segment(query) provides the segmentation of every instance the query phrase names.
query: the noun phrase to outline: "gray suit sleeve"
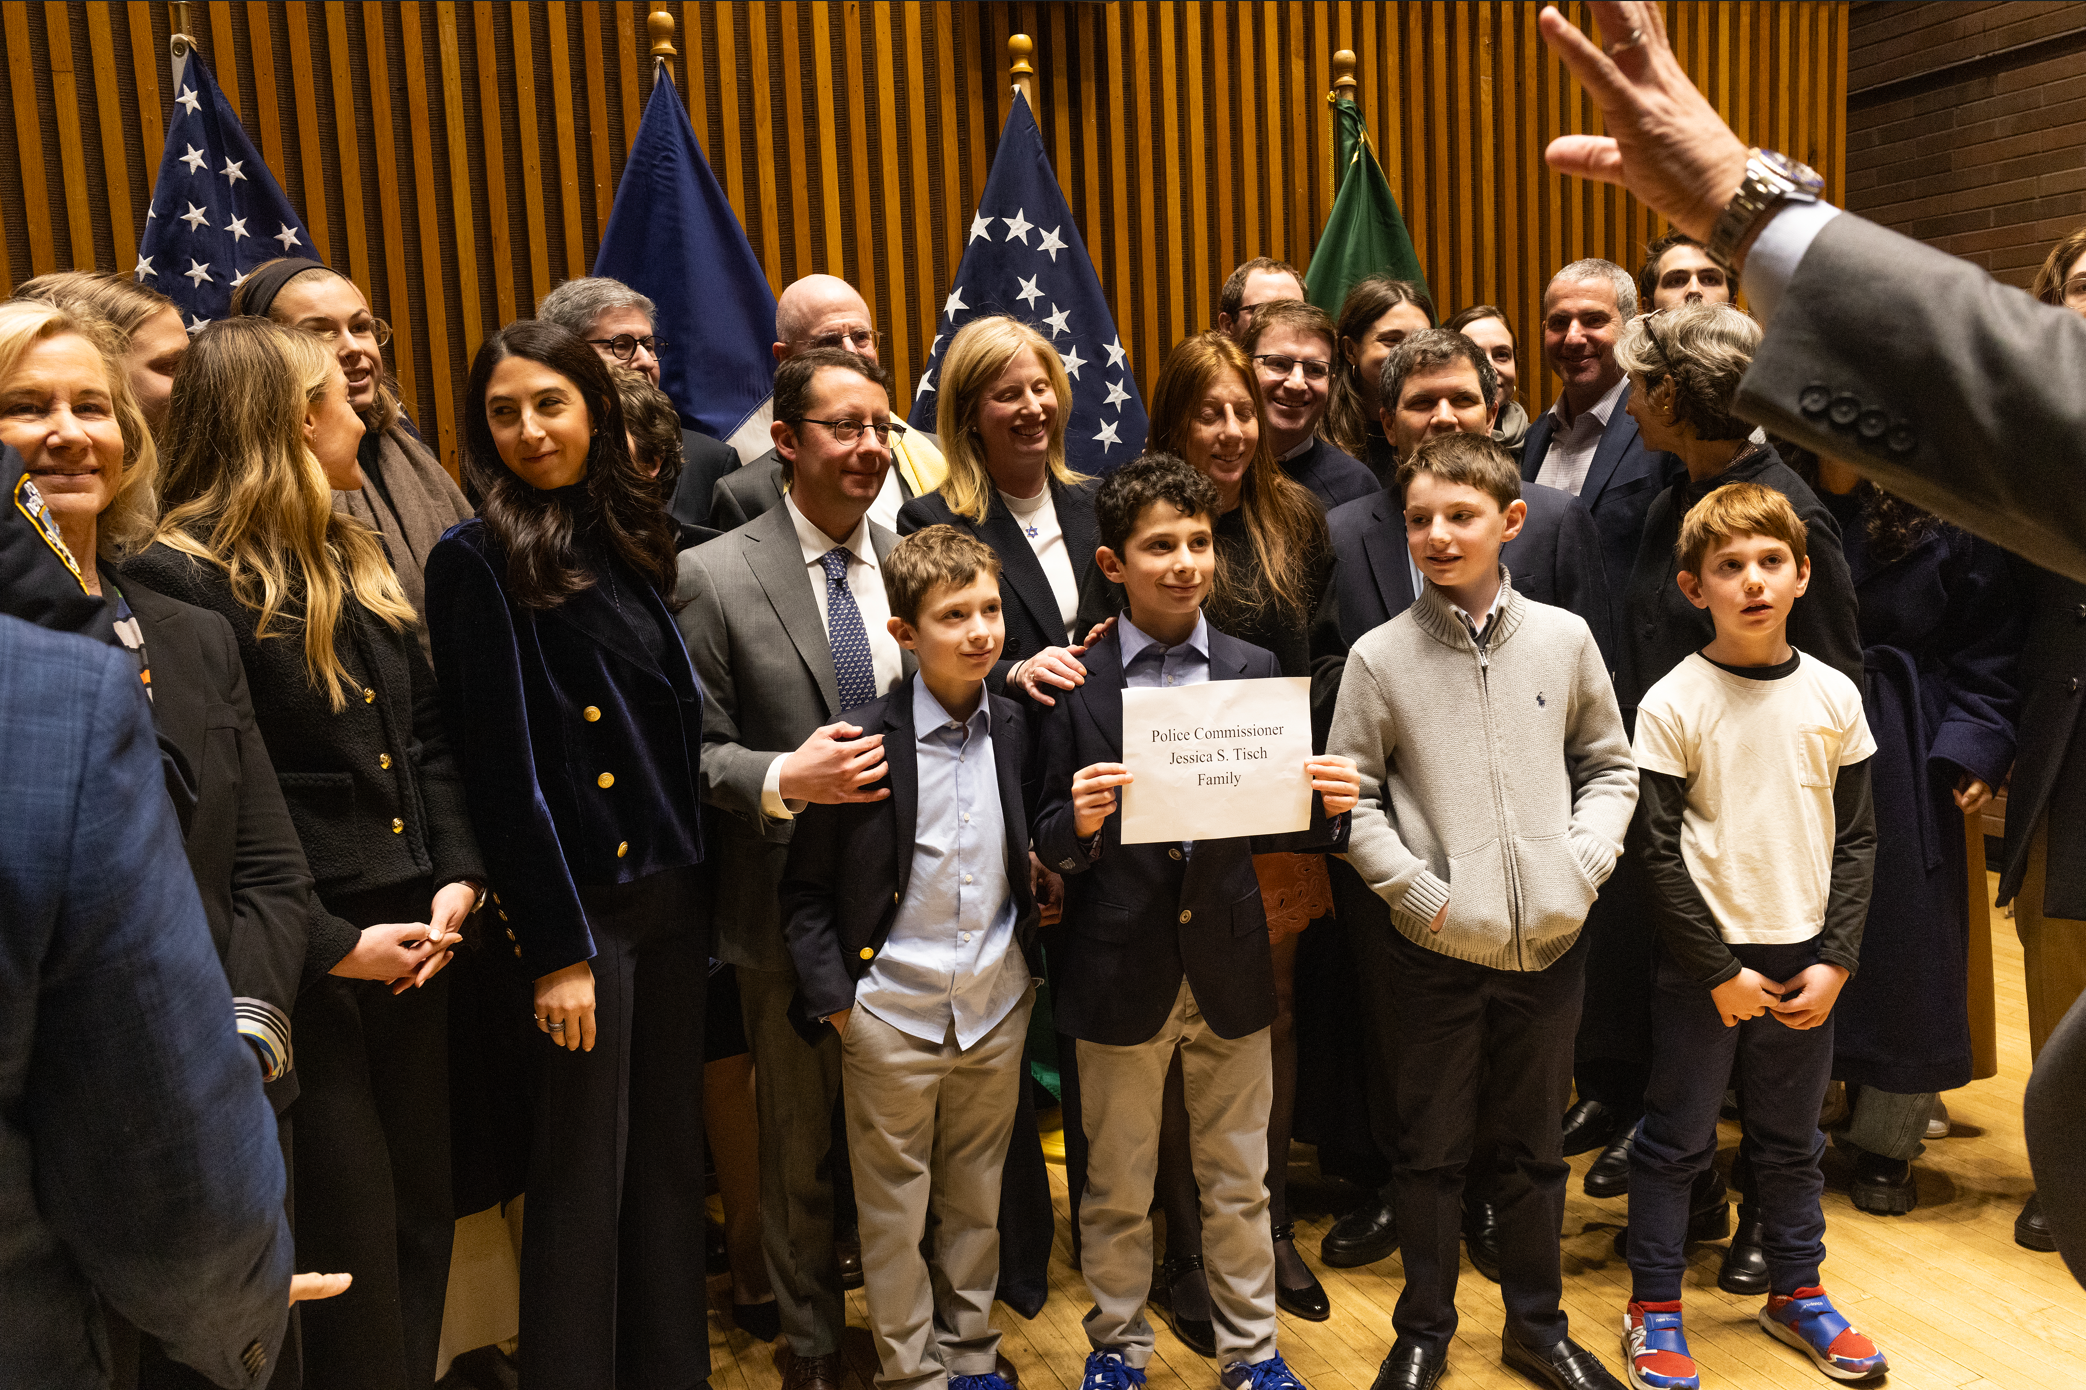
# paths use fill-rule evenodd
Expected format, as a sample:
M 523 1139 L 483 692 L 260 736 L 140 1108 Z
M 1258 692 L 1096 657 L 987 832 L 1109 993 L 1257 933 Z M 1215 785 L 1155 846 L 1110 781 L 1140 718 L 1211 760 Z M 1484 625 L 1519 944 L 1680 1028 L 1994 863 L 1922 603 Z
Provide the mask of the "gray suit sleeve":
M 2086 581 L 2086 397 L 2075 384 L 2086 377 L 2086 320 L 1999 283 L 1974 265 L 1845 213 L 1825 225 L 1802 258 L 1738 393 L 1738 413 L 1819 453 L 1853 462 L 1881 486 L 2043 566 Z
M 708 524 L 717 530 L 727 532 L 744 525 L 749 518 L 731 484 L 738 474 L 737 470 L 718 478 L 711 495 Z
M 757 751 L 742 744 L 739 714 L 741 695 L 734 666 L 732 632 L 725 601 L 710 566 L 708 553 L 732 542 L 727 538 L 683 553 L 678 557 L 677 600 L 684 604 L 674 618 L 704 691 L 703 746 L 698 768 L 698 784 L 703 801 L 740 816 L 778 843 L 787 838 L 788 823 L 766 820 L 761 810 L 761 792 L 768 766 L 780 750 Z M 789 641 L 778 630 L 776 640 Z

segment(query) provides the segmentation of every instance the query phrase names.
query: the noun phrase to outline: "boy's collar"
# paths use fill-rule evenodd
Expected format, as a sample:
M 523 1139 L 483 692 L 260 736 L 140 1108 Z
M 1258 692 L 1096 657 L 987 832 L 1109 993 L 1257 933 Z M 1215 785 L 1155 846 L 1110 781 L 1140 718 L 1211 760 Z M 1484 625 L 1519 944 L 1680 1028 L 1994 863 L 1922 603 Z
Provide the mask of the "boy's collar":
M 1477 644 L 1457 606 L 1439 586 L 1428 580 L 1414 603 L 1408 610 L 1424 631 L 1447 646 L 1475 648 Z M 1485 647 L 1495 648 L 1506 640 L 1518 625 L 1525 607 L 1513 589 L 1509 569 L 1502 563 L 1500 567 L 1500 587 L 1484 624 L 1479 625 L 1479 631 L 1486 633 Z
M 1134 657 L 1146 648 L 1155 645 L 1167 646 L 1136 627 L 1126 607 L 1120 616 L 1117 627 L 1122 662 L 1126 669 Z M 1209 656 L 1209 639 L 1206 615 L 1198 611 L 1195 625 L 1186 639 L 1177 645 L 1186 646 L 1207 660 Z
M 989 689 L 981 689 L 978 705 L 968 720 L 957 720 L 942 704 L 918 671 L 912 676 L 913 690 L 911 703 L 915 738 L 920 739 L 951 724 L 967 724 L 982 715 L 985 721 L 984 730 L 989 733 L 991 725 L 991 703 Z

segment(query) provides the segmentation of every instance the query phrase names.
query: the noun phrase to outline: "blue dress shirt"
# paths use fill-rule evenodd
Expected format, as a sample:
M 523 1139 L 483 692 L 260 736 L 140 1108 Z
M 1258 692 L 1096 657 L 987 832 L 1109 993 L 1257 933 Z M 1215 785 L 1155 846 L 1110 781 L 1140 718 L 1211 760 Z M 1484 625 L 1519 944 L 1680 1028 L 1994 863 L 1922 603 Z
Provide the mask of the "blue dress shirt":
M 916 675 L 912 693 L 918 777 L 915 841 L 908 887 L 885 944 L 857 985 L 856 1004 L 908 1035 L 939 1045 L 953 1032 L 959 1048 L 968 1049 L 1002 1021 L 1027 990 L 1030 977 L 1014 936 L 1016 909 L 1008 875 L 1006 830 L 994 758 L 989 701 L 983 699 L 968 721 L 956 721 Z

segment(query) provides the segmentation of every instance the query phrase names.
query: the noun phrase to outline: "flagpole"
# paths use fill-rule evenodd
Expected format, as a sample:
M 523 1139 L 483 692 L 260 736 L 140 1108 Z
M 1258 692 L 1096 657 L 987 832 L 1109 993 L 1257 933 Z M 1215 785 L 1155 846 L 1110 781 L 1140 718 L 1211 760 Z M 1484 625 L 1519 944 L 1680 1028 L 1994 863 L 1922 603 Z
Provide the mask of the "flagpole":
M 1013 88 L 1022 94 L 1034 113 L 1036 104 L 1034 81 L 1034 73 L 1029 60 L 1034 48 L 1033 40 L 1027 35 L 1017 33 L 1010 37 L 1007 44 Z
M 654 60 L 654 83 L 655 87 L 665 64 L 678 53 L 673 42 L 676 25 L 674 15 L 662 8 L 653 10 L 648 17 L 647 28 L 651 41 L 650 54 Z
M 178 94 L 184 76 L 187 57 L 196 44 L 189 32 L 190 5 L 187 0 L 173 0 L 170 5 L 172 34 L 170 40 L 170 62 L 173 90 Z

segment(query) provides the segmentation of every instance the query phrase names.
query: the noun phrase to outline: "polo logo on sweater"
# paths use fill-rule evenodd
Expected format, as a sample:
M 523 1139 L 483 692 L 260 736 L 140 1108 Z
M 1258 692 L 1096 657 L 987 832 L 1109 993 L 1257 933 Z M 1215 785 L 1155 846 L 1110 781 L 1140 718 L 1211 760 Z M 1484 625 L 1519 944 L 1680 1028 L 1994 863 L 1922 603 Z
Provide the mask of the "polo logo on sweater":
M 1547 707 L 1547 703 L 1543 694 L 1539 692 L 1536 697 L 1536 701 L 1539 707 Z

